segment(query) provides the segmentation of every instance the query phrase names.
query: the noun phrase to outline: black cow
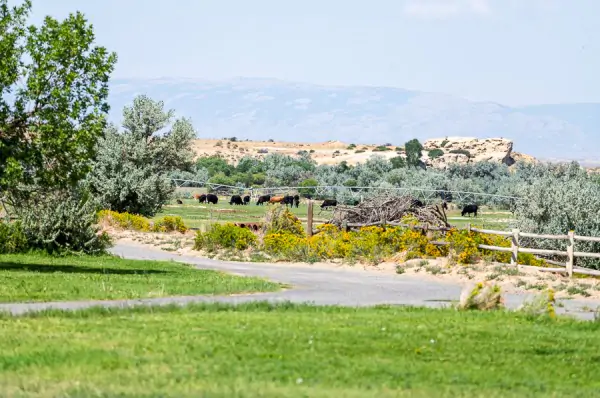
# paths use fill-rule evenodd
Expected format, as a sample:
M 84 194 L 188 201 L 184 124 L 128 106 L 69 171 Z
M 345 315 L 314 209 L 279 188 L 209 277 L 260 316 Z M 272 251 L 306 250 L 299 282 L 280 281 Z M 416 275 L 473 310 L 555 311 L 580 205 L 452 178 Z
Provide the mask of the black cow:
M 461 213 L 461 216 L 465 217 L 465 214 L 469 214 L 473 213 L 475 217 L 477 217 L 478 207 L 477 205 L 468 205 L 464 207 Z
M 298 208 L 299 206 L 300 200 L 300 196 L 298 195 L 294 195 L 293 200 L 295 207 Z
M 181 205 L 184 203 L 179 199 L 177 199 L 176 202 L 177 204 Z
M 206 196 L 206 201 L 207 203 L 216 204 L 218 203 L 218 199 L 217 195 L 213 194 L 209 194 L 207 195 Z
M 418 207 L 420 208 L 424 206 L 423 202 L 417 199 L 413 199 L 411 202 L 411 207 Z
M 244 205 L 248 205 L 250 201 L 250 197 L 249 195 L 245 195 L 243 199 Z
M 327 199 L 326 200 L 325 199 L 321 205 L 321 209 L 327 208 L 329 207 L 333 207 L 337 206 L 337 200 Z
M 239 195 L 233 195 L 230 200 L 229 204 L 231 205 L 235 204 L 236 205 L 243 205 L 243 201 L 241 196 Z
M 255 204 L 259 205 L 263 205 L 265 203 L 269 203 L 271 196 L 269 195 L 263 195 L 259 197 L 257 203 Z
M 198 199 L 199 203 L 205 203 L 207 198 L 207 195 L 205 194 L 201 194 L 203 195 L 200 195 Z
M 290 195 L 286 195 L 281 202 L 281 203 L 286 205 L 287 206 L 289 205 L 293 207 L 294 203 L 294 197 Z

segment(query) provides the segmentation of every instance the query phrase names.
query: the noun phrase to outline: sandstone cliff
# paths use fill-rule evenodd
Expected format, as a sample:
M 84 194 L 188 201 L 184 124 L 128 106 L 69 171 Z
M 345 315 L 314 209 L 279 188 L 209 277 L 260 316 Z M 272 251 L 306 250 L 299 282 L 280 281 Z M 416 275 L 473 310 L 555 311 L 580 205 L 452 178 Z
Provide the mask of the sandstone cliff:
M 510 166 L 516 162 L 513 156 L 513 141 L 501 138 L 493 138 L 483 139 L 460 137 L 448 137 L 446 138 L 426 140 L 423 144 L 424 149 L 422 161 L 429 167 L 444 169 L 450 164 L 454 163 L 465 164 L 471 162 L 473 163 L 486 161 L 493 162 L 502 163 Z

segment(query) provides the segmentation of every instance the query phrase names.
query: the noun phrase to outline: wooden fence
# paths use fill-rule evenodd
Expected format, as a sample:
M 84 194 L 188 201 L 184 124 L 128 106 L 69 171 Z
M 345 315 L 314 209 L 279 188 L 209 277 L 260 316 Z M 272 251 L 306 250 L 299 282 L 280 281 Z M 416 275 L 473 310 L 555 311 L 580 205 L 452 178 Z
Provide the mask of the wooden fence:
M 593 258 L 600 259 L 600 253 L 583 252 L 575 250 L 576 241 L 587 242 L 596 242 L 600 243 L 600 237 L 594 237 L 575 235 L 574 231 L 570 231 L 565 235 L 548 235 L 523 232 L 518 229 L 514 229 L 511 231 L 503 231 L 473 228 L 468 223 L 467 230 L 484 234 L 497 235 L 511 238 L 511 247 L 505 247 L 486 245 L 478 245 L 478 248 L 493 251 L 507 252 L 511 253 L 511 259 L 510 264 L 515 266 L 520 269 L 524 265 L 519 265 L 517 259 L 519 253 L 527 253 L 536 255 L 557 256 L 562 256 L 566 257 L 566 262 L 561 262 L 552 260 L 544 259 L 547 263 L 558 266 L 556 267 L 532 267 L 540 271 L 566 273 L 569 277 L 573 277 L 573 273 L 596 276 L 600 276 L 600 271 L 583 268 L 574 266 L 576 257 L 587 258 Z M 520 238 L 548 239 L 557 240 L 568 240 L 567 251 L 529 248 L 520 246 Z M 356 223 L 343 223 L 341 228 L 347 230 L 353 228 L 357 228 L 371 226 L 383 226 L 383 225 L 424 230 L 426 233 L 430 231 L 439 231 L 446 232 L 452 229 L 447 227 L 435 227 L 424 225 L 413 225 L 382 221 L 362 224 Z M 307 228 L 310 235 L 314 234 L 313 227 L 312 201 L 309 201 L 308 212 L 308 222 Z M 430 242 L 435 245 L 449 245 L 449 242 L 439 241 Z

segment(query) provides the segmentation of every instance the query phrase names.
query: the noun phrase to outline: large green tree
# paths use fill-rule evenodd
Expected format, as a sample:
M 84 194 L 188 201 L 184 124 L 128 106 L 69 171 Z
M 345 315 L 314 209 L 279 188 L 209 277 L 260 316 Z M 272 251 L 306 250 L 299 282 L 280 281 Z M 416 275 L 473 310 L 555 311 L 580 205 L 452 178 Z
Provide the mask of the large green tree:
M 408 166 L 417 167 L 421 165 L 421 161 L 423 146 L 417 139 L 413 139 L 405 143 L 406 163 Z
M 181 118 L 173 122 L 174 110 L 165 110 L 163 101 L 155 101 L 143 94 L 134 99 L 132 106 L 125 107 L 123 113 L 123 132 L 111 124 L 107 129 L 106 136 L 99 142 L 97 159 L 86 181 L 88 188 L 103 208 L 119 211 L 152 216 L 169 200 L 174 190 L 171 180 L 174 171 L 192 171 L 193 152 L 191 148 L 191 141 L 197 136 L 189 119 Z
M 105 117 L 109 108 L 107 102 L 109 77 L 113 70 L 117 57 L 103 47 L 95 46 L 93 28 L 81 13 L 77 12 L 60 21 L 48 16 L 40 26 L 27 25 L 27 19 L 31 10 L 31 0 L 26 0 L 21 5 L 10 7 L 7 0 L 0 0 L 0 199 L 13 195 L 22 187 L 28 187 L 28 191 L 36 191 L 74 186 L 88 171 L 89 161 L 94 155 L 95 145 L 105 129 Z

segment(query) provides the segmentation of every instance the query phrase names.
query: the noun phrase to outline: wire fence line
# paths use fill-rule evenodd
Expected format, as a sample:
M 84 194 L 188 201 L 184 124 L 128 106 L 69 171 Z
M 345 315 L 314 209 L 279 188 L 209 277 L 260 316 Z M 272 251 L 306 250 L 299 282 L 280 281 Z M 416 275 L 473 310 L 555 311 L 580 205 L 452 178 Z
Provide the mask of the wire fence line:
M 222 195 L 249 194 L 253 200 L 262 195 L 285 195 L 297 193 L 310 193 L 311 197 L 335 198 L 341 195 L 348 199 L 359 200 L 377 193 L 384 192 L 398 194 L 407 194 L 428 202 L 434 199 L 443 200 L 450 202 L 466 203 L 475 201 L 479 198 L 485 201 L 501 204 L 519 201 L 523 198 L 513 196 L 492 194 L 488 193 L 413 187 L 388 187 L 358 186 L 354 187 L 330 185 L 304 186 L 291 186 L 257 187 L 251 188 L 243 186 L 235 186 L 211 183 L 207 181 L 200 181 L 181 179 L 171 179 L 177 187 L 199 188 L 204 187 L 210 188 L 214 192 Z

